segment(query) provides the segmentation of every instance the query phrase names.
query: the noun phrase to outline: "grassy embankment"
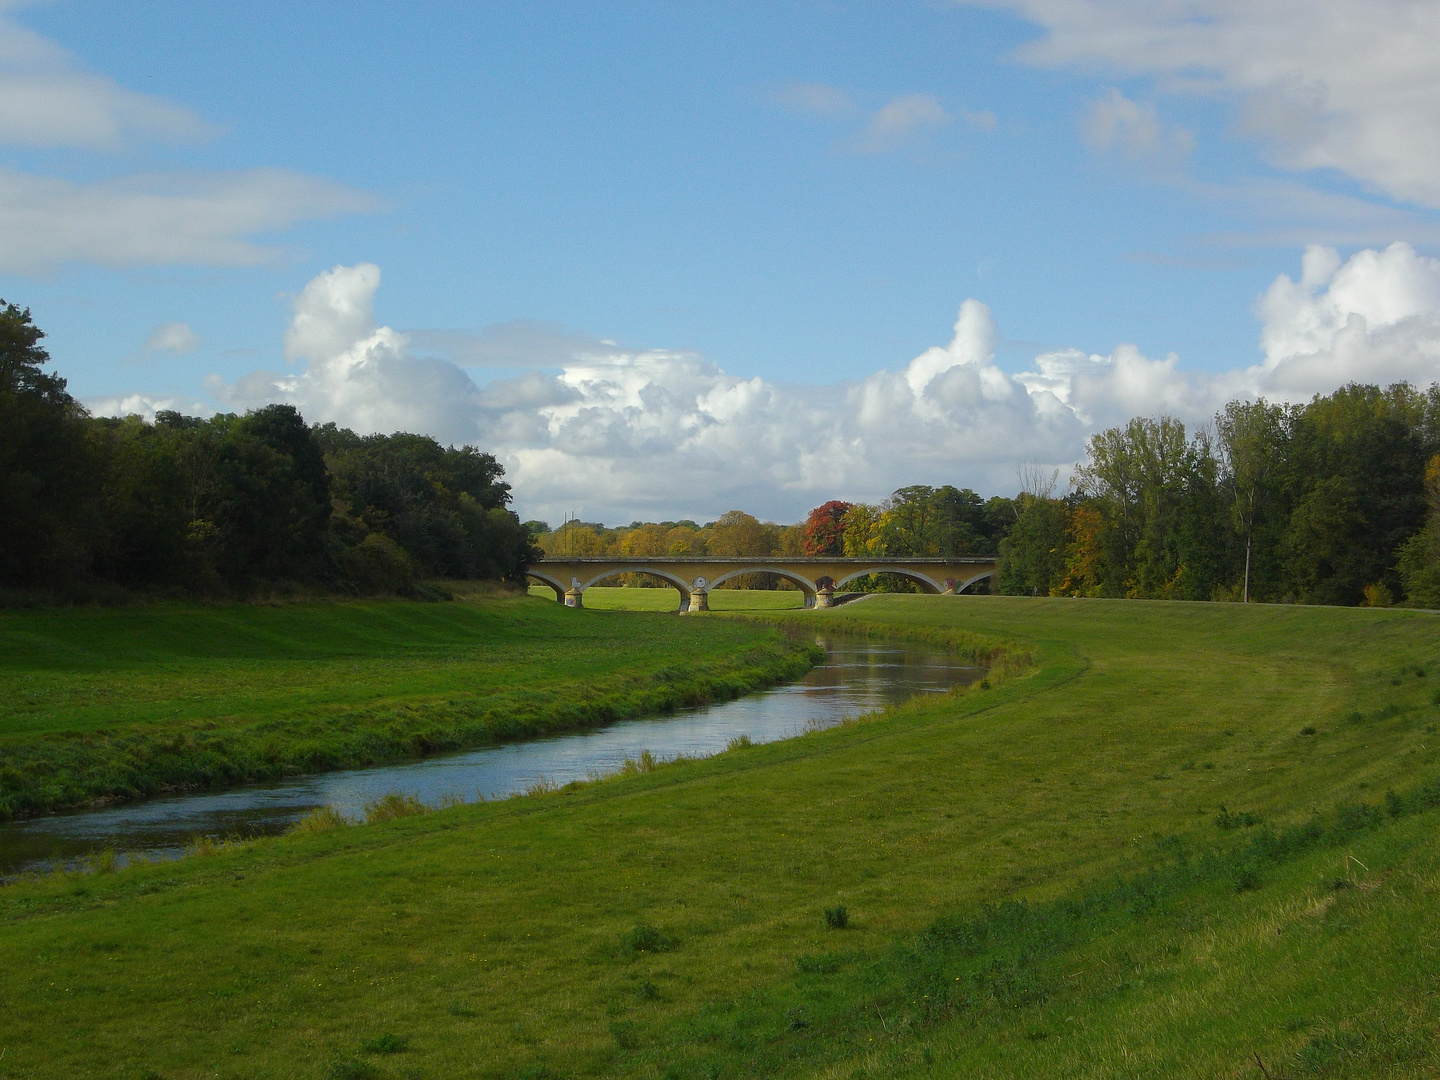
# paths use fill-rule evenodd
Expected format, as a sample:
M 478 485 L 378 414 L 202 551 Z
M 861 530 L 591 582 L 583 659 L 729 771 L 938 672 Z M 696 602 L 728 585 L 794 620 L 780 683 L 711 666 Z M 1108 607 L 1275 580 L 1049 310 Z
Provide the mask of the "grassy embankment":
M 493 741 L 590 726 L 735 694 L 800 674 L 813 661 L 807 649 L 772 632 L 711 620 L 664 620 L 618 612 L 578 613 L 516 597 L 443 604 L 402 602 L 197 606 L 173 604 L 118 608 L 0 612 L 0 818 L 102 799 L 131 798 L 185 786 L 210 787 L 295 773 L 370 764 Z
M 881 597 L 848 610 L 767 617 L 932 637 L 968 632 L 1029 643 L 1037 669 L 984 691 L 928 699 L 839 729 L 557 793 L 246 845 L 207 857 L 109 874 L 57 876 L 0 890 L 0 1076 L 814 1076 L 818 1077 L 1431 1076 L 1440 1065 L 1440 818 L 1435 727 L 1440 625 L 1432 615 L 1384 611 L 998 598 Z

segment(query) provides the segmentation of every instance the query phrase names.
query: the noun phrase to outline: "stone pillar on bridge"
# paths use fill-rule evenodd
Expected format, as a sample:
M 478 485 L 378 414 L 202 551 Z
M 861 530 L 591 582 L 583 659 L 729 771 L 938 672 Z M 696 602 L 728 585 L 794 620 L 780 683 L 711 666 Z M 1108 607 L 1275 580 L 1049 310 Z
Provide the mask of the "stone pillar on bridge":
M 580 583 L 578 578 L 572 576 L 571 587 L 565 592 L 563 600 L 564 606 L 575 608 L 582 608 L 583 604 L 582 597 L 583 591 L 580 587 Z
M 953 578 L 946 578 L 944 581 L 944 588 L 942 595 L 952 596 L 957 594 L 957 581 Z
M 815 596 L 814 607 L 818 609 L 829 608 L 834 606 L 835 582 L 827 576 L 818 579 L 815 583 Z
M 704 577 L 697 577 L 692 584 L 689 601 L 688 612 L 702 612 L 709 611 L 708 600 L 709 585 Z

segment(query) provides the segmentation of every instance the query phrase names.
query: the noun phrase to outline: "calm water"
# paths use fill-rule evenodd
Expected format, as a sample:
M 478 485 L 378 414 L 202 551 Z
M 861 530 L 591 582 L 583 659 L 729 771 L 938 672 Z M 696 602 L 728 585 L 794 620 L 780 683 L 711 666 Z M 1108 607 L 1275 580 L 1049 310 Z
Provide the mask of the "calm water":
M 496 746 L 388 766 L 326 773 L 220 792 L 169 797 L 93 811 L 50 816 L 0 825 L 0 875 L 66 863 L 108 847 L 130 857 L 174 857 L 196 836 L 261 835 L 281 832 L 305 813 L 326 804 L 357 818 L 366 804 L 392 791 L 415 795 L 432 806 L 447 797 L 496 799 L 520 792 L 543 779 L 560 784 L 614 771 L 647 749 L 658 759 L 715 754 L 741 734 L 758 743 L 787 738 L 926 693 L 941 692 L 982 677 L 984 669 L 964 666 L 946 654 L 903 644 L 822 640 L 828 658 L 800 681 L 724 703 L 678 712 L 659 718 L 622 722 L 603 729 Z

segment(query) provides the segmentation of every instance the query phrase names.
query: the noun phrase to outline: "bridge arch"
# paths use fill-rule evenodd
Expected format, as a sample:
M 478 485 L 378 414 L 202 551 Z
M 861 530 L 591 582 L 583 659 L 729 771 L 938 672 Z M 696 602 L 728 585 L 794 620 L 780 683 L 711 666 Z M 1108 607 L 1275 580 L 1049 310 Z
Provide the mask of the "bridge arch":
M 552 576 L 529 567 L 525 572 L 527 577 L 533 578 L 555 591 L 557 602 L 563 602 L 566 588 L 561 582 Z
M 880 564 L 873 567 L 869 567 L 853 572 L 836 583 L 836 590 L 843 589 L 844 585 L 861 577 L 873 574 L 886 573 L 906 577 L 919 583 L 929 592 L 940 594 L 946 591 L 946 586 L 931 577 L 918 571 L 900 566 L 892 566 Z
M 955 590 L 957 594 L 962 593 L 981 580 L 990 579 L 992 583 L 996 580 L 998 572 L 995 568 L 976 575 L 964 581 L 963 585 L 958 583 Z
M 799 586 L 806 599 L 806 606 L 812 605 L 816 594 L 815 583 L 797 572 L 779 567 L 762 564 L 731 570 L 710 581 L 707 588 L 712 589 L 733 578 L 749 573 L 769 573 L 783 578 Z
M 680 593 L 682 611 L 688 606 L 693 588 L 692 583 L 671 572 L 650 566 L 622 566 L 604 570 L 579 587 L 582 594 L 587 589 L 605 579 L 627 573 L 646 574 L 662 579 L 676 588 Z

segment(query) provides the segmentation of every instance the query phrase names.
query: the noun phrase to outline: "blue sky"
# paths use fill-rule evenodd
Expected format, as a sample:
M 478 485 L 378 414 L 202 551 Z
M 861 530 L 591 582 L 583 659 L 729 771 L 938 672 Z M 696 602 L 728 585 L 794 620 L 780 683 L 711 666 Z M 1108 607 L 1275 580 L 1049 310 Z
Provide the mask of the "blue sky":
M 1331 340 L 1302 340 L 1311 378 L 1241 377 L 1256 364 L 1280 371 L 1279 346 L 1319 318 L 1344 328 L 1343 295 L 1377 327 L 1429 321 L 1440 196 L 1437 65 L 1425 55 L 1425 4 L 1278 3 L 1262 14 L 1219 0 L 1172 5 L 1029 0 L 996 7 L 932 3 L 305 5 L 36 4 L 3 8 L 11 43 L 0 63 L 0 296 L 31 307 L 72 390 L 99 411 L 238 408 L 285 397 L 312 417 L 379 429 L 401 424 L 494 449 L 508 463 L 522 509 L 617 517 L 719 513 L 734 503 L 784 519 L 825 495 L 874 498 L 917 479 L 1004 490 L 1023 460 L 1066 467 L 1098 424 L 1148 406 L 1200 418 L 1225 393 L 1306 394 L 1337 372 Z M 283 345 L 306 285 L 333 268 L 365 264 L 381 275 L 332 279 L 387 328 L 384 386 L 321 381 L 326 358 Z M 1423 334 L 1398 347 L 1390 334 L 1343 376 L 1424 379 L 1435 354 Z M 922 405 L 915 358 L 950 341 L 950 367 L 925 368 L 992 387 Z M 1307 245 L 1335 248 L 1330 273 L 1288 308 L 1271 293 L 1282 274 L 1298 283 Z M 970 297 L 987 308 L 977 353 L 952 342 L 956 311 Z M 1077 357 L 1091 357 L 1111 389 L 1088 401 Z M 893 433 L 939 424 L 924 448 L 895 453 Z M 817 410 L 803 439 L 770 431 L 794 410 Z M 890 372 L 916 399 L 899 407 L 871 380 Z M 986 371 L 1037 378 L 991 386 Z

